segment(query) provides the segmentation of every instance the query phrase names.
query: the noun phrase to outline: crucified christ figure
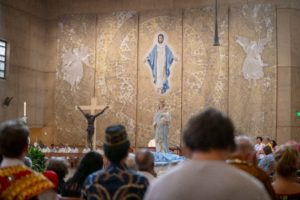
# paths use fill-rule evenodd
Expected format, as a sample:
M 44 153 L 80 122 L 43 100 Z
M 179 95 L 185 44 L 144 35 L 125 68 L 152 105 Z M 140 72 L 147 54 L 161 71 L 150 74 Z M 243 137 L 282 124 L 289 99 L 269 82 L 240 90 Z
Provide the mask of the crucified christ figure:
M 94 132 L 95 127 L 94 124 L 95 120 L 97 117 L 105 112 L 105 110 L 109 108 L 109 106 L 106 106 L 103 110 L 98 113 L 94 115 L 87 113 L 85 113 L 78 105 L 77 107 L 80 111 L 85 117 L 88 123 L 87 132 L 87 138 L 88 144 L 91 150 L 92 148 L 92 144 L 94 143 L 92 143 Z

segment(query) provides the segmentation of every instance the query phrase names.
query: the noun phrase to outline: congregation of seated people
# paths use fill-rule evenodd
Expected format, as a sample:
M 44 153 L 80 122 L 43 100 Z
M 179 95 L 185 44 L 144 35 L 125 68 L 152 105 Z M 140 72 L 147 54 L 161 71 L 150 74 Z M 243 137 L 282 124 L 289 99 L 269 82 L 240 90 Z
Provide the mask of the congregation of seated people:
M 27 156 L 30 132 L 25 122 L 19 119 L 6 121 L 0 124 L 0 199 L 54 199 L 144 199 L 148 200 L 173 199 L 205 199 L 220 200 L 225 199 L 238 200 L 267 200 L 271 199 L 290 200 L 300 200 L 299 166 L 300 160 L 300 145 L 294 141 L 288 141 L 283 144 L 278 144 L 271 137 L 255 136 L 255 142 L 245 133 L 236 132 L 234 124 L 227 115 L 213 108 L 209 108 L 191 117 L 183 129 L 182 136 L 185 160 L 176 165 L 169 166 L 161 176 L 156 172 L 155 159 L 152 152 L 147 149 L 136 149 L 134 153 L 130 153 L 130 143 L 125 126 L 119 124 L 108 126 L 105 131 L 103 150 L 93 151 L 87 148 L 82 149 L 83 156 L 77 167 L 71 170 L 67 159 L 55 157 L 47 159 L 44 173 L 39 173 L 31 169 L 32 161 Z M 66 145 L 50 146 L 35 144 L 33 145 L 44 153 L 51 152 L 78 153 L 78 148 Z

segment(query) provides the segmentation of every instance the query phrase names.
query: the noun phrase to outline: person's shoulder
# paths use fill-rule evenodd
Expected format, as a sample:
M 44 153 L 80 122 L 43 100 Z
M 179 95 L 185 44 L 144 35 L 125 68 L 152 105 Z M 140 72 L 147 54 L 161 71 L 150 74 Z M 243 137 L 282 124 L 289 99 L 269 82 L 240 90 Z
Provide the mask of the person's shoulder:
M 134 178 L 137 182 L 148 184 L 148 180 L 145 176 L 141 174 L 137 171 L 132 170 L 128 170 L 128 171 Z
M 232 168 L 227 168 L 227 175 L 233 177 L 235 181 L 231 183 L 233 183 L 242 187 L 243 186 L 239 184 L 242 183 L 243 183 L 250 187 L 253 186 L 255 188 L 263 188 L 262 182 L 261 184 L 255 177 L 247 172 L 237 168 L 232 167 L 234 166 L 229 166 Z
M 235 181 L 228 181 L 225 186 L 229 188 L 227 189 L 234 188 L 234 193 L 235 197 L 241 197 L 246 195 L 246 196 L 251 194 L 252 195 L 250 199 L 266 199 L 266 200 L 270 199 L 268 194 L 265 189 L 265 186 L 256 178 L 252 175 L 247 172 L 233 166 L 228 165 L 230 164 L 224 164 L 229 166 L 224 168 L 220 170 L 224 172 L 222 173 L 229 178 Z M 249 199 L 247 196 L 247 198 L 245 197 L 245 199 Z M 222 177 L 225 178 L 227 177 Z
M 100 169 L 102 170 L 99 170 L 95 172 L 94 172 L 86 177 L 85 182 L 84 180 L 84 185 L 92 184 L 100 180 L 102 180 L 101 177 L 105 175 L 108 172 L 104 169 Z
M 162 174 L 158 177 L 154 179 L 153 183 L 159 187 L 162 185 L 165 185 L 166 183 L 170 184 L 174 183 L 173 182 L 169 180 L 178 180 L 184 177 L 186 173 L 190 172 L 190 167 L 188 162 L 182 162 L 173 167 L 164 173 Z
M 17 166 L 10 166 L 0 167 L 0 176 L 8 176 L 14 173 L 18 173 L 22 172 L 27 171 L 27 173 L 31 173 L 31 169 L 23 165 L 19 165 Z

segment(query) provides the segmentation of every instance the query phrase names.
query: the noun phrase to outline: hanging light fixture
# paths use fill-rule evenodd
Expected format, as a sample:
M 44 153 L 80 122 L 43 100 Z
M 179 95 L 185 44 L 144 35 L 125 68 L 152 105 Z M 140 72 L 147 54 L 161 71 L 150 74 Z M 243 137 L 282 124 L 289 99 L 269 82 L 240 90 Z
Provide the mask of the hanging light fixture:
M 215 0 L 215 28 L 214 37 L 214 41 L 213 46 L 220 46 L 219 40 L 218 29 L 218 4 L 217 0 Z

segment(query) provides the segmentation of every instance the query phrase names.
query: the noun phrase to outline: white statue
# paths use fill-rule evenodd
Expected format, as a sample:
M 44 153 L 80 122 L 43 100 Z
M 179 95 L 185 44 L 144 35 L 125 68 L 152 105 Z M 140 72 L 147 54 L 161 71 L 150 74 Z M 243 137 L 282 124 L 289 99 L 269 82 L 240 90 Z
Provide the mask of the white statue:
M 268 64 L 263 63 L 261 56 L 261 54 L 266 44 L 270 41 L 269 37 L 264 38 L 257 41 L 251 41 L 247 38 L 239 36 L 237 36 L 237 38 L 236 42 L 240 44 L 244 50 L 246 54 L 247 54 L 243 64 L 243 77 L 249 81 L 249 89 L 251 86 L 251 80 L 255 81 L 254 82 L 254 85 L 256 85 L 256 80 L 264 77 L 263 67 L 268 66 Z
M 160 100 L 159 106 L 154 116 L 153 124 L 155 132 L 155 142 L 156 152 L 159 152 L 168 153 L 169 149 L 169 143 L 168 141 L 171 116 L 168 110 L 164 100 Z

